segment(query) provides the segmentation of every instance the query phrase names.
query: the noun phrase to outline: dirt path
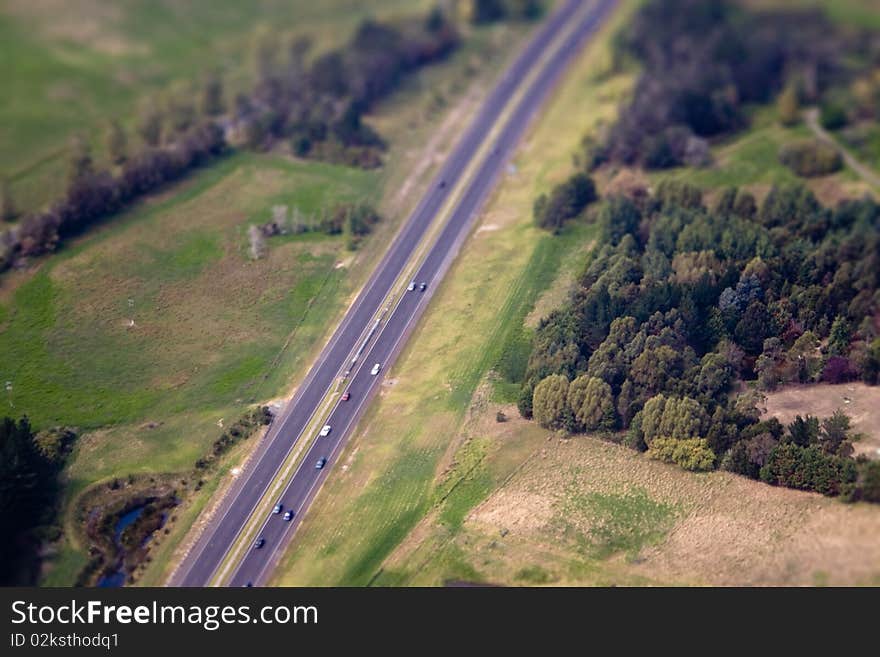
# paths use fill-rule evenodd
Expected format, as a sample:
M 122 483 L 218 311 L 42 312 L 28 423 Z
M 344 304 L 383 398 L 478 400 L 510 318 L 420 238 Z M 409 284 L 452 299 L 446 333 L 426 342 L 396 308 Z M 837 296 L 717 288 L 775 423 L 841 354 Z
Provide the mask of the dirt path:
M 817 138 L 835 148 L 841 155 L 846 165 L 856 172 L 864 181 L 876 188 L 880 189 L 880 178 L 874 170 L 860 161 L 854 156 L 828 132 L 819 123 L 819 109 L 814 107 L 804 111 L 804 116 L 806 124 Z

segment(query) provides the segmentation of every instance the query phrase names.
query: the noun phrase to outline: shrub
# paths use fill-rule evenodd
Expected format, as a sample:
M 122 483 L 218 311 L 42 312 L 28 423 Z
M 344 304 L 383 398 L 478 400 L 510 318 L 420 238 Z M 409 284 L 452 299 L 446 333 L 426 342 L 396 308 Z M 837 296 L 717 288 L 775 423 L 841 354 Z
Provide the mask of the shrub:
M 856 374 L 848 358 L 841 356 L 831 356 L 826 363 L 822 373 L 822 380 L 828 383 L 837 384 L 846 382 L 852 380 Z
M 834 102 L 828 102 L 821 107 L 820 124 L 827 130 L 836 130 L 845 126 L 849 122 L 845 108 L 841 104 Z
M 566 222 L 575 217 L 590 203 L 597 199 L 594 181 L 584 173 L 577 173 L 566 181 L 556 186 L 549 195 L 543 194 L 536 201 L 533 208 L 535 222 L 540 227 L 558 233 Z
M 694 471 L 707 471 L 713 469 L 716 458 L 714 452 L 710 449 L 706 440 L 701 438 L 694 438 L 681 440 L 665 436 L 655 438 L 647 452 L 648 456 L 665 462 L 674 463 L 687 470 Z
M 841 156 L 837 149 L 831 145 L 819 140 L 805 140 L 783 145 L 779 152 L 780 162 L 791 169 L 796 174 L 803 177 L 811 177 L 825 175 L 841 170 L 843 164 Z

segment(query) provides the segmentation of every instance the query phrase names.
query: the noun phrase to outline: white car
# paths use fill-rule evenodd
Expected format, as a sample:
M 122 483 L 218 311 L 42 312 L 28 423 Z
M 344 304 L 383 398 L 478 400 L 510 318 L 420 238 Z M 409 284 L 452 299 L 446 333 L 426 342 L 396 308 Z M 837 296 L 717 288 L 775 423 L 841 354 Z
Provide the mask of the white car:
M 381 369 L 381 364 L 379 363 L 375 363 L 371 371 L 371 375 L 375 376 L 379 373 Z
M 414 291 L 416 286 L 416 285 L 415 281 L 414 281 L 410 283 L 407 288 L 408 291 Z
M 319 434 L 322 438 L 328 436 L 331 430 L 331 426 L 329 425 L 324 425 Z

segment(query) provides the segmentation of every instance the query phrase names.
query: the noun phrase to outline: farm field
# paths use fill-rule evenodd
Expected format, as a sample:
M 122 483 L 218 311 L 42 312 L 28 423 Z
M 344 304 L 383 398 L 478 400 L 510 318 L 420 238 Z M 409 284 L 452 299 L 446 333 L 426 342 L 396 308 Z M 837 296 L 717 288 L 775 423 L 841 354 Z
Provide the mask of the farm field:
M 383 565 L 375 584 L 430 586 L 468 582 L 514 585 L 676 585 L 753 586 L 874 585 L 880 584 L 879 512 L 869 504 L 848 505 L 814 494 L 773 487 L 723 472 L 696 475 L 647 458 L 642 454 L 586 435 L 564 440 L 518 417 L 515 407 L 488 403 L 476 396 L 470 418 L 456 438 L 459 483 L 444 502 L 415 527 Z M 479 449 L 483 456 L 478 465 L 465 467 L 465 454 Z M 512 419 L 497 424 L 496 412 L 504 412 Z
M 377 0 L 368 4 L 349 0 L 319 2 L 268 0 L 246 3 L 233 1 L 185 0 L 178 2 L 71 0 L 11 0 L 0 7 L 0 59 L 11 64 L 3 75 L 7 90 L 0 104 L 0 173 L 10 178 L 12 193 L 21 210 L 36 209 L 54 198 L 55 188 L 51 183 L 64 175 L 67 138 L 76 133 L 88 134 L 99 154 L 103 146 L 102 133 L 107 120 L 115 118 L 132 128 L 139 104 L 147 99 L 196 88 L 207 73 L 222 71 L 229 97 L 252 81 L 254 42 L 269 27 L 280 35 L 308 35 L 316 52 L 340 44 L 364 17 L 409 14 L 424 11 L 429 4 L 420 0 Z

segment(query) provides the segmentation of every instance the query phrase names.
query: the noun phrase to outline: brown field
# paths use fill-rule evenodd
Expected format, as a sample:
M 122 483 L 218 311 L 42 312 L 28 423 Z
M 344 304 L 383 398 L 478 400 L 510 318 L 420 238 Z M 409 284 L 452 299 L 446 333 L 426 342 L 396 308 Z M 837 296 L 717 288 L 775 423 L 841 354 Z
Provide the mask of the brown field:
M 561 438 L 519 418 L 515 408 L 477 402 L 479 412 L 472 414 L 459 440 L 458 455 L 477 439 L 485 446 L 484 467 L 501 483 L 466 515 L 460 528 L 454 530 L 441 520 L 442 509 L 428 515 L 383 565 L 383 570 L 409 585 L 436 585 L 456 580 L 507 584 L 602 585 L 880 585 L 880 508 L 863 504 L 849 505 L 815 494 L 776 488 L 723 472 L 694 475 L 619 446 L 590 437 Z M 501 408 L 511 420 L 497 424 L 494 413 Z
M 854 445 L 856 454 L 863 454 L 872 458 L 880 458 L 880 387 L 866 385 L 862 383 L 838 384 L 840 385 L 822 384 L 803 386 L 789 386 L 767 395 L 765 405 L 767 417 L 776 417 L 784 424 L 790 423 L 796 415 L 804 416 L 808 414 L 822 418 L 832 415 L 836 410 L 841 409 L 851 418 L 854 432 L 863 435 Z

